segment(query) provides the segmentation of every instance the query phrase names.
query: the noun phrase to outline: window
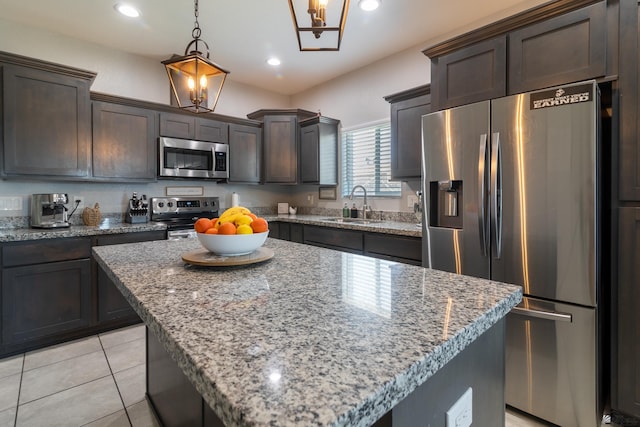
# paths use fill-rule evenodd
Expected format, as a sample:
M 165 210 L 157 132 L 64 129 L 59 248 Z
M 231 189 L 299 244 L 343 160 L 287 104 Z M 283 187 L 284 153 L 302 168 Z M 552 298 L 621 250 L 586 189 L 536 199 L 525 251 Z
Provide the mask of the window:
M 361 185 L 365 187 L 369 196 L 401 196 L 401 183 L 397 181 L 390 181 L 391 176 L 390 159 L 390 122 L 385 122 L 349 130 L 342 130 L 342 197 L 349 196 L 354 186 Z

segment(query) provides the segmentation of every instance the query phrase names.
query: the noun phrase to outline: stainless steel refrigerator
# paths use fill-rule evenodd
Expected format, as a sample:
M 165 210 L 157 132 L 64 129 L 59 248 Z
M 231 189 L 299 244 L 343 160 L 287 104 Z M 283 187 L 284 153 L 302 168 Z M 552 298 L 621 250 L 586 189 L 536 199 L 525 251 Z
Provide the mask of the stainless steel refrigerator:
M 422 183 L 423 187 L 423 265 L 427 267 L 521 285 L 525 296 L 523 302 L 508 315 L 506 339 L 506 404 L 563 427 L 600 425 L 602 413 L 598 324 L 598 291 L 600 286 L 599 139 L 599 93 L 597 83 L 591 81 L 520 94 L 423 115 Z

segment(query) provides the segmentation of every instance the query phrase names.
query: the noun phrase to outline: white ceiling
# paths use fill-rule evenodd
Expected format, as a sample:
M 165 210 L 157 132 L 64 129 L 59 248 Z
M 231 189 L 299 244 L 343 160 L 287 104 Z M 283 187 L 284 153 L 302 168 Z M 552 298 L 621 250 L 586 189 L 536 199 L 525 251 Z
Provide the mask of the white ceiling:
M 294 94 L 413 46 L 418 51 L 430 44 L 546 2 L 542 0 L 383 0 L 380 8 L 372 13 L 358 9 L 358 0 L 352 0 L 340 52 L 299 52 L 287 0 L 199 0 L 199 20 L 203 40 L 209 44 L 213 61 L 231 72 L 229 79 L 287 95 Z M 158 61 L 169 58 L 173 54 L 182 54 L 190 41 L 194 20 L 194 2 L 189 0 L 0 0 L 0 17 L 132 53 L 146 56 Z M 122 16 L 113 9 L 117 1 L 126 1 L 138 8 L 142 15 L 136 20 Z M 283 63 L 275 68 L 265 64 L 269 56 L 278 56 Z M 329 0 L 329 8 L 336 0 Z

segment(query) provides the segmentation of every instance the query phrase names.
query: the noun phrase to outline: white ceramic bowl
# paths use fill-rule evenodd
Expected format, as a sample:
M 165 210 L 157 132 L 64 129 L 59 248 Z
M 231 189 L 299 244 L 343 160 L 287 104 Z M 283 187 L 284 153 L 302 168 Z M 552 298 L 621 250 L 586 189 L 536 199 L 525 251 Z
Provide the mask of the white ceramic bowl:
M 218 255 L 229 256 L 234 256 L 250 254 L 263 245 L 269 233 L 268 231 L 262 233 L 231 235 L 197 233 L 197 237 L 202 246 L 208 250 Z

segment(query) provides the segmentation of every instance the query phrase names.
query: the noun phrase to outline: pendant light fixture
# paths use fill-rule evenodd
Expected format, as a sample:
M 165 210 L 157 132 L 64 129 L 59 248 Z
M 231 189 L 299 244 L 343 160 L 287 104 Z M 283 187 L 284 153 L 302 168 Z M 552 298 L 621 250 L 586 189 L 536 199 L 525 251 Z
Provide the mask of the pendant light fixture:
M 340 47 L 349 6 L 350 0 L 289 0 L 290 10 L 297 37 L 299 47 L 300 51 L 338 51 Z M 299 24 L 306 22 L 310 22 L 310 26 L 306 27 Z
M 192 32 L 193 40 L 186 46 L 184 56 L 175 56 L 162 62 L 165 66 L 169 79 L 172 92 L 180 108 L 199 113 L 213 112 L 216 106 L 228 72 L 213 62 L 209 60 L 209 47 L 207 43 L 200 39 L 201 31 L 198 20 L 198 0 L 194 0 L 194 7 L 195 23 Z M 203 44 L 206 51 L 206 57 L 200 52 L 199 44 Z

